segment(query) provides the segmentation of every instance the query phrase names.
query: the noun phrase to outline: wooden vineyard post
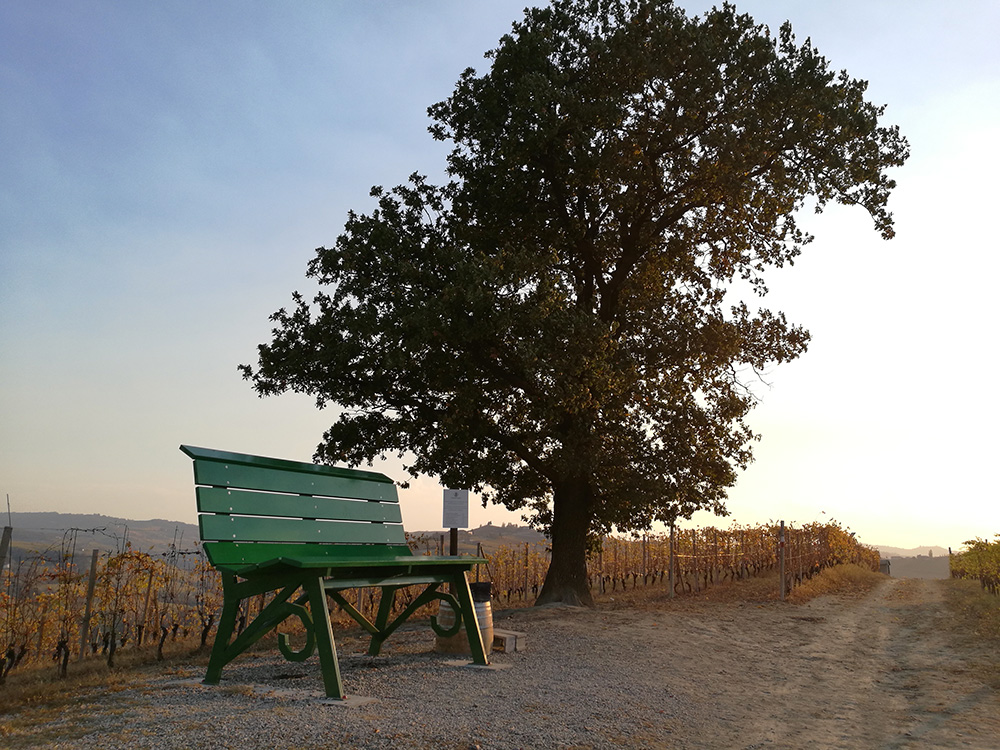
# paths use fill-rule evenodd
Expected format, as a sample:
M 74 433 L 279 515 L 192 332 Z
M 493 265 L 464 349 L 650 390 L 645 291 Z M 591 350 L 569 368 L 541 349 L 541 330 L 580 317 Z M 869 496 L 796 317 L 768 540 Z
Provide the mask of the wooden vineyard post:
M 717 585 L 719 581 L 721 565 L 719 557 L 719 542 L 718 529 L 713 527 L 713 560 L 712 583 L 713 585 Z
M 668 560 L 668 570 L 669 598 L 673 599 L 675 596 L 675 572 L 676 558 L 675 554 L 676 540 L 676 529 L 674 524 L 670 524 L 670 531 L 669 549 Z
M 645 586 L 647 582 L 647 557 L 648 553 L 647 548 L 647 537 L 644 533 L 642 540 L 642 576 Z
M 611 544 L 611 553 L 609 557 L 609 572 L 608 576 L 612 583 L 612 590 L 616 592 L 619 574 L 619 559 L 620 555 L 619 550 L 618 539 L 614 537 L 610 536 L 608 538 Z
M 808 566 L 806 558 L 807 549 L 809 549 L 808 538 L 806 530 L 804 528 L 800 530 L 798 548 L 799 583 L 801 584 L 803 580 Z
M 692 553 L 692 566 L 694 578 L 694 592 L 699 592 L 700 590 L 698 555 L 697 542 L 697 529 L 691 529 Z
M 529 543 L 525 542 L 524 574 L 524 594 L 523 601 L 527 601 L 528 593 L 529 564 Z
M 738 548 L 739 562 L 739 572 L 738 579 L 743 580 L 748 575 L 747 556 L 745 538 L 745 531 L 740 528 L 739 535 L 739 544 Z
M 791 592 L 795 586 L 795 582 L 797 554 L 796 536 L 794 527 L 790 524 L 786 527 L 786 545 L 787 549 L 786 564 L 786 569 L 788 577 L 788 581 L 786 589 L 786 594 Z
M 785 598 L 786 581 L 785 580 L 785 521 L 780 521 L 779 542 L 779 600 L 783 602 Z
M 5 526 L 2 533 L 2 537 L 0 537 L 0 569 L 1 571 L 7 562 L 8 551 L 10 548 L 12 533 L 12 526 Z
M 604 547 L 607 541 L 607 537 L 606 536 L 602 538 L 598 556 L 599 573 L 600 589 L 601 593 L 605 593 L 604 566 L 604 562 L 603 558 L 604 552 Z
M 37 653 L 42 653 L 43 649 L 44 633 L 47 620 L 45 616 L 48 609 L 48 604 L 46 600 L 41 603 L 41 608 L 38 620 L 37 647 Z
M 88 641 L 93 600 L 95 591 L 97 574 L 97 567 L 99 550 L 95 548 L 92 552 L 92 558 L 83 620 L 81 626 L 81 635 L 80 648 L 78 660 L 82 660 L 85 652 Z
M 137 647 L 141 646 L 144 636 L 146 635 L 147 629 L 149 606 L 154 576 L 154 570 L 150 569 L 148 577 L 147 585 L 141 619 L 138 629 L 137 636 Z

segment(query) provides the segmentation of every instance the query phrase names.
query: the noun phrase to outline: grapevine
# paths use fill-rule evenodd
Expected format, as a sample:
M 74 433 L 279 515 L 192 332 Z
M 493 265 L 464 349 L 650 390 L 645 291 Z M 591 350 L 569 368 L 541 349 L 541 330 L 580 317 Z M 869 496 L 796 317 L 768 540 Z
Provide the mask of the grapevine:
M 54 661 L 61 677 L 70 658 L 102 658 L 112 667 L 117 650 L 155 645 L 159 658 L 167 639 L 197 638 L 198 647 L 206 647 L 217 622 L 222 599 L 220 574 L 208 563 L 201 548 L 183 551 L 174 543 L 166 552 L 138 551 L 122 538 L 114 551 L 99 553 L 92 597 L 88 598 L 90 562 L 76 560 L 74 539 L 60 548 L 27 556 L 3 571 L 0 583 L 0 684 L 9 672 L 25 662 Z M 713 585 L 762 575 L 775 570 L 778 563 L 778 526 L 771 524 L 752 527 L 674 529 L 674 533 L 603 537 L 588 560 L 588 578 L 595 593 L 671 584 L 678 595 L 702 591 Z M 878 570 L 879 552 L 858 543 L 851 534 L 834 522 L 786 528 L 785 564 L 789 587 L 802 582 L 827 566 L 851 562 Z M 543 542 L 480 550 L 488 562 L 473 576 L 491 583 L 494 600 L 507 605 L 529 604 L 536 598 L 546 577 L 550 548 Z M 952 570 L 955 576 L 978 578 L 985 587 L 997 594 L 1000 581 L 1000 542 L 972 541 L 967 552 L 953 557 Z M 380 591 L 361 588 L 351 595 L 354 606 L 370 617 L 378 610 Z M 429 538 L 407 536 L 414 554 L 441 554 L 441 545 Z M 263 595 L 244 602 L 240 628 L 268 603 Z M 420 591 L 404 587 L 395 594 L 395 612 L 403 610 Z M 338 609 L 333 623 L 339 627 L 354 623 Z M 420 614 L 431 615 L 434 605 L 427 605 Z
M 1000 535 L 996 535 L 997 541 L 990 543 L 983 539 L 978 538 L 965 542 L 966 550 L 951 557 L 950 564 L 952 577 L 979 580 L 983 588 L 993 594 L 1000 596 Z

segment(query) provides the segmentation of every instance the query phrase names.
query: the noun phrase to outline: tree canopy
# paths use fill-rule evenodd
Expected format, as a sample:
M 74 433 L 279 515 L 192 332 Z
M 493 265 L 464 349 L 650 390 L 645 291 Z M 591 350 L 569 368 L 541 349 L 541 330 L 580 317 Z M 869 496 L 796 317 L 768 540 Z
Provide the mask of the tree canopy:
M 430 107 L 432 137 L 452 143 L 445 184 L 437 187 L 418 175 L 394 189 L 373 188 L 378 207 L 367 214 L 351 213 L 333 248 L 319 248 L 306 273 L 323 287 L 312 301 L 295 293 L 293 307 L 275 312 L 272 342 L 259 346 L 259 364 L 241 368 L 262 396 L 297 390 L 340 409 L 316 451 L 317 461 L 358 464 L 393 452 L 408 459 L 407 469 L 482 492 L 485 498 L 525 512 L 552 537 L 552 561 L 540 601 L 590 602 L 585 569 L 588 537 L 611 529 L 638 530 L 706 508 L 723 514 L 726 491 L 751 460 L 754 434 L 745 419 L 756 400 L 746 379 L 805 352 L 810 335 L 781 314 L 726 295 L 737 279 L 766 296 L 765 270 L 791 263 L 812 238 L 797 223 L 802 209 L 836 202 L 864 207 L 885 239 L 894 233 L 886 202 L 895 183 L 885 173 L 906 160 L 909 148 L 897 128 L 879 124 L 884 108 L 865 101 L 866 83 L 834 71 L 809 42 L 799 45 L 786 23 L 776 36 L 728 4 L 693 18 L 667 0 L 556 0 L 546 8 L 529 9 L 489 55 L 489 72 L 464 71 L 449 99 Z

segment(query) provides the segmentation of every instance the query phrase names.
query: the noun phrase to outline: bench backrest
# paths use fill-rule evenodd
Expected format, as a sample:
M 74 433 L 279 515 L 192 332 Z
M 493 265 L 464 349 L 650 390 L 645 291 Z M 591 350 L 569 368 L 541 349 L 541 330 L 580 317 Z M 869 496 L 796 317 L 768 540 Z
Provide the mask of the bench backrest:
M 395 483 L 380 473 L 324 466 L 181 445 L 180 449 L 193 460 L 201 538 L 210 561 L 216 566 L 240 566 L 262 562 L 281 556 L 326 556 L 338 558 L 411 555 L 406 543 Z

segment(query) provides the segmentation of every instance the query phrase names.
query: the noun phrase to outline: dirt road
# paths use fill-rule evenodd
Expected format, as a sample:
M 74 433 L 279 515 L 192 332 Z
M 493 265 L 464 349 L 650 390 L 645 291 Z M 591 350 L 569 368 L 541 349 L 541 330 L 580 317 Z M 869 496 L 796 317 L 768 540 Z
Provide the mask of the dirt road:
M 997 664 L 997 655 L 948 628 L 941 581 L 891 578 L 864 598 L 848 600 L 826 597 L 801 606 L 696 604 L 666 615 L 622 614 L 619 632 L 630 632 L 639 639 L 632 646 L 649 648 L 644 663 L 660 674 L 659 684 L 684 707 L 669 723 L 650 722 L 648 735 L 635 738 L 656 746 L 715 749 L 744 748 L 878 748 L 887 750 L 969 748 L 996 750 L 1000 747 L 1000 687 L 995 670 L 990 677 L 985 664 Z M 586 629 L 583 617 L 578 623 L 566 622 L 567 630 Z
M 947 625 L 941 587 L 935 580 L 892 579 L 863 601 L 847 606 L 828 601 L 812 607 L 809 615 L 791 621 L 787 634 L 787 654 L 779 668 L 784 726 L 765 736 L 775 744 L 793 747 L 962 748 L 1000 748 L 1000 691 L 983 682 L 980 662 L 985 653 L 959 639 Z M 814 695 L 806 710 L 795 710 L 796 695 Z M 767 732 L 757 721 L 756 730 Z

